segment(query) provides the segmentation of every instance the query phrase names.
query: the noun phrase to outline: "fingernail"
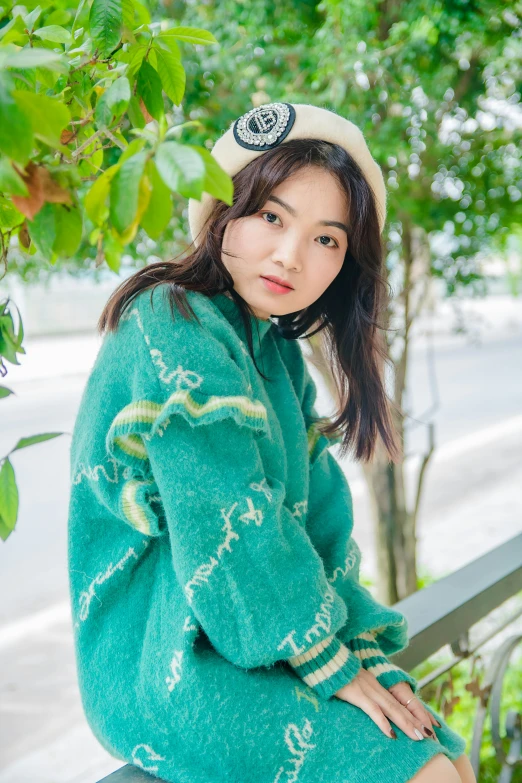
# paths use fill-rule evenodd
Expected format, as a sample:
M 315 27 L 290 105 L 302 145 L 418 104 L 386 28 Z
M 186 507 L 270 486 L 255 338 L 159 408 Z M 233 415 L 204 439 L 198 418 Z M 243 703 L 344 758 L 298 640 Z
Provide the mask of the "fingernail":
M 414 731 L 419 740 L 423 740 L 425 738 L 419 730 L 418 730 L 415 726 Z
M 393 728 L 390 729 L 390 734 L 392 738 L 397 739 L 397 736 Z
M 426 734 L 428 736 L 432 738 L 434 737 L 434 733 L 427 727 L 423 725 L 422 724 L 422 728 Z
M 442 727 L 439 721 L 438 723 L 438 720 L 434 719 L 434 723 L 439 727 Z

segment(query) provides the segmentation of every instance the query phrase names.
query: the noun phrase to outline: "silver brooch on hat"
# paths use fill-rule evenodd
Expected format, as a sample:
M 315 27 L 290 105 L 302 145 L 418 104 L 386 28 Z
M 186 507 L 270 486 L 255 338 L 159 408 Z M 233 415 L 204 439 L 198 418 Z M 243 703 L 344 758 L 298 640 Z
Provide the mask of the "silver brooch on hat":
M 238 144 L 246 149 L 264 151 L 275 147 L 285 139 L 294 124 L 296 115 L 294 107 L 288 103 L 269 103 L 252 109 L 236 120 L 233 127 L 234 138 Z

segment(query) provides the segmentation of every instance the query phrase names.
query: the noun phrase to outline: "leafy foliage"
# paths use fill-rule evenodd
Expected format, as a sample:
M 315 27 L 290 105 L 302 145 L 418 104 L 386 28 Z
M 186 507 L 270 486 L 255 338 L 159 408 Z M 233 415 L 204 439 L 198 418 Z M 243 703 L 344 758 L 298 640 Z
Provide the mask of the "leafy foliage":
M 60 260 L 75 257 L 85 238 L 96 250 L 96 265 L 104 261 L 117 273 L 125 246 L 133 241 L 140 226 L 158 239 L 172 218 L 173 194 L 200 199 L 204 190 L 231 205 L 233 189 L 231 179 L 202 146 L 181 141 L 183 129 L 196 127 L 197 123 L 172 121 L 185 95 L 186 78 L 179 45 L 201 48 L 218 44 L 212 33 L 200 28 L 152 22 L 147 7 L 133 0 L 92 0 L 90 6 L 82 0 L 73 13 L 59 1 L 41 6 L 13 6 L 11 17 L 0 20 L 0 256 L 7 272 L 9 251 L 15 239 L 19 251 L 54 265 Z M 0 462 L 0 536 L 5 540 L 15 528 L 18 511 L 18 491 L 9 453 Z M 16 334 L 8 299 L 0 307 L 0 359 L 19 365 L 17 354 L 24 354 L 22 321 Z M 53 438 L 64 433 L 46 433 L 19 440 L 13 451 Z M 14 393 L 6 387 L 0 387 L 1 398 Z M 8 371 L 0 360 L 2 375 Z
M 187 123 L 169 124 L 169 119 L 184 97 L 186 81 L 179 44 L 201 47 L 218 44 L 213 35 L 204 29 L 152 22 L 146 7 L 131 0 L 93 0 L 90 8 L 82 1 L 74 16 L 67 10 L 51 5 L 24 13 L 26 7 L 16 6 L 18 13 L 0 29 L 0 187 L 3 208 L 0 217 L 5 263 L 9 240 L 20 234 L 19 246 L 29 254 L 37 252 L 54 266 L 57 260 L 74 256 L 80 247 L 88 216 L 95 215 L 88 239 L 97 247 L 97 264 L 105 260 L 117 272 L 123 248 L 133 240 L 151 199 L 156 203 L 166 197 L 167 204 L 154 223 L 153 231 L 157 237 L 172 217 L 172 191 L 200 199 L 204 183 L 213 195 L 231 204 L 232 192 L 231 179 L 194 145 L 185 144 L 179 138 Z M 122 152 L 111 166 L 104 152 L 107 148 Z M 166 132 L 177 139 L 166 143 Z

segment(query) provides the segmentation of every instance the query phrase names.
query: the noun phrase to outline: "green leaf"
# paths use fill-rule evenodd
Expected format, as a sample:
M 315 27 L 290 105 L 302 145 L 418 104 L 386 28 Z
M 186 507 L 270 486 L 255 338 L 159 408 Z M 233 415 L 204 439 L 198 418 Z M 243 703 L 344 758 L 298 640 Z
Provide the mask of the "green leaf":
M 111 221 L 118 233 L 123 233 L 134 221 L 138 208 L 139 186 L 147 157 L 147 153 L 142 151 L 126 160 L 119 169 L 111 182 L 110 195 L 110 215 Z
M 148 8 L 143 4 L 137 0 L 133 0 L 136 16 L 137 16 L 139 25 L 149 25 L 151 22 L 151 17 Z
M 109 232 L 104 238 L 103 248 L 106 262 L 111 269 L 117 273 L 119 272 L 120 268 L 121 256 L 124 249 L 123 245 Z
M 123 24 L 128 30 L 133 31 L 135 24 L 135 16 L 133 0 L 122 0 L 122 16 Z
M 15 365 L 20 365 L 16 354 L 17 352 L 17 345 L 5 327 L 5 322 L 0 331 L 0 355 L 9 362 Z
M 32 152 L 34 141 L 31 123 L 24 112 L 19 108 L 11 94 L 9 83 L 0 78 L 0 151 L 10 158 L 23 165 L 28 161 Z
M 16 208 L 10 199 L 2 195 L 0 197 L 0 229 L 10 229 L 23 223 L 24 217 Z
M 120 167 L 118 163 L 104 171 L 93 184 L 84 199 L 84 206 L 88 216 L 95 225 L 101 226 L 109 216 L 109 211 L 106 202 L 109 195 L 111 181 Z
M 50 260 L 53 254 L 53 246 L 56 236 L 55 215 L 52 203 L 46 202 L 36 215 L 32 221 L 28 219 L 28 227 L 31 238 L 38 250 L 45 259 Z
M 21 90 L 17 90 L 12 93 L 19 107 L 30 120 L 34 135 L 45 143 L 54 148 L 61 148 L 60 136 L 61 132 L 70 122 L 71 116 L 67 107 L 58 100 L 40 93 L 33 93 Z
M 133 128 L 144 128 L 146 124 L 145 119 L 142 112 L 140 107 L 138 98 L 136 96 L 132 96 L 128 108 L 128 117 L 130 121 Z
M 105 97 L 105 92 L 97 99 L 95 110 L 95 122 L 98 129 L 102 128 L 106 128 L 111 125 L 113 118 L 113 113 L 111 107 L 109 106 Z
M 67 11 L 63 9 L 57 9 L 50 13 L 46 20 L 47 25 L 58 25 L 62 26 L 67 24 L 71 21 L 72 14 Z
M 158 171 L 164 182 L 172 191 L 177 192 L 186 197 L 200 199 L 205 179 L 205 164 L 199 153 L 187 145 L 182 145 L 173 141 L 168 141 L 161 144 L 158 148 L 155 160 Z
M 107 127 L 111 125 L 114 119 L 119 118 L 126 110 L 131 97 L 130 85 L 127 78 L 124 76 L 115 80 L 100 97 L 97 102 L 95 113 L 96 123 L 98 127 Z
M 147 172 L 152 186 L 152 190 L 147 208 L 140 221 L 143 228 L 152 239 L 157 240 L 168 225 L 172 215 L 173 207 L 171 192 L 160 176 L 152 159 L 147 165 Z
M 122 153 L 118 161 L 118 167 L 122 165 L 126 160 L 134 155 L 138 152 L 142 150 L 145 144 L 145 139 L 135 139 L 129 143 L 127 147 Z
M 122 76 L 113 82 L 105 93 L 109 106 L 111 107 L 116 118 L 120 117 L 127 108 L 129 102 L 131 97 L 131 91 L 129 82 L 126 76 Z
M 86 0 L 80 0 L 76 9 L 76 12 L 71 30 L 71 33 L 76 40 L 76 36 L 77 38 L 76 32 L 77 24 L 83 11 L 84 7 L 86 3 Z M 82 30 L 84 29 L 80 28 Z
M 158 121 L 163 116 L 164 108 L 162 94 L 162 86 L 160 78 L 157 72 L 147 61 L 143 61 L 137 75 L 137 84 L 138 92 L 151 116 Z
M 43 40 L 66 44 L 71 42 L 72 38 L 70 32 L 66 29 L 58 25 L 48 25 L 34 31 L 34 35 Z
M 142 64 L 147 48 L 145 45 L 132 45 L 129 50 L 129 59 L 126 71 L 126 75 L 131 80 L 139 70 Z
M 223 201 L 230 206 L 233 202 L 233 184 L 232 179 L 220 166 L 216 160 L 206 148 L 195 145 L 190 145 L 192 149 L 198 152 L 203 159 L 205 166 L 205 178 L 203 190 L 218 199 Z
M 38 5 L 29 13 L 24 17 L 24 21 L 25 27 L 29 30 L 30 34 L 34 29 L 34 25 L 39 18 L 41 14 L 42 10 L 40 6 Z
M 165 50 L 170 51 L 177 59 L 181 60 L 181 52 L 175 36 L 169 35 L 167 30 L 167 34 L 160 33 L 154 40 L 153 46 L 157 49 L 158 47 Z
M 38 67 L 29 73 L 34 73 L 35 80 L 41 83 L 45 87 L 49 89 L 54 91 L 54 86 L 55 88 L 57 82 L 61 77 L 60 73 L 55 70 L 51 70 L 44 68 L 40 68 Z M 36 87 L 32 90 L 35 91 Z
M 107 59 L 120 41 L 122 32 L 123 21 L 122 0 L 94 0 L 90 10 L 89 22 L 90 30 L 94 48 L 98 50 L 100 58 Z
M 56 236 L 53 245 L 53 250 L 59 258 L 74 256 L 80 245 L 82 236 L 83 223 L 82 214 L 78 208 L 60 204 L 55 204 L 55 232 Z
M 13 531 L 7 527 L 2 518 L 0 514 L 0 538 L 2 538 L 5 542 L 11 533 Z
M 21 69 L 41 67 L 51 68 L 59 71 L 68 72 L 68 66 L 64 60 L 62 54 L 43 48 L 28 48 L 26 47 L 10 54 L 4 59 L 4 66 L 10 68 Z
M 209 31 L 202 29 L 190 27 L 179 27 L 169 28 L 168 30 L 162 31 L 161 36 L 169 35 L 189 43 L 200 45 L 205 45 L 219 42 L 216 39 Z
M 0 534 L 4 541 L 15 528 L 18 513 L 19 497 L 14 471 L 10 460 L 6 458 L 0 470 L 0 512 L 3 525 L 0 527 Z M 8 532 L 6 536 L 6 528 Z
M 23 329 L 20 314 L 17 307 L 20 327 L 18 335 L 16 334 L 12 314 L 10 311 L 4 311 L 0 319 L 0 331 L 5 343 L 7 343 L 15 353 L 18 352 L 25 353 L 25 350 L 22 348 L 21 343 L 23 339 Z M 10 360 L 17 357 L 13 357 L 8 360 Z
M 32 445 L 52 439 L 67 433 L 61 432 L 51 432 L 49 433 L 43 433 L 43 434 L 20 438 L 15 446 L 11 451 L 13 452 Z
M 13 391 L 6 387 L 0 386 L 0 398 L 4 398 L 8 396 L 12 395 L 15 393 Z
M 10 43 L 14 43 L 21 44 L 27 42 L 27 35 L 24 31 L 26 26 L 24 21 L 21 15 L 18 15 L 0 29 L 0 40 L 4 46 Z
M 0 158 L 0 191 L 14 195 L 24 196 L 28 196 L 28 190 L 24 181 L 15 170 L 9 160 L 5 158 Z
M 185 71 L 181 62 L 170 50 L 157 47 L 155 48 L 157 59 L 157 66 L 163 89 L 172 102 L 178 107 L 181 103 L 185 92 L 186 80 Z
M 199 120 L 190 120 L 183 123 L 178 124 L 170 127 L 165 134 L 164 140 L 171 138 L 177 139 L 180 137 L 182 129 L 185 127 L 190 127 L 203 128 L 203 123 Z
M 14 364 L 19 364 L 16 354 L 18 353 L 25 354 L 25 350 L 22 346 L 23 336 L 23 327 L 18 308 L 16 308 L 18 313 L 19 323 L 19 330 L 17 335 L 15 332 L 14 323 L 11 312 L 7 312 L 2 315 L 0 319 L 0 332 L 2 340 L 2 347 L 1 352 L 7 360 Z

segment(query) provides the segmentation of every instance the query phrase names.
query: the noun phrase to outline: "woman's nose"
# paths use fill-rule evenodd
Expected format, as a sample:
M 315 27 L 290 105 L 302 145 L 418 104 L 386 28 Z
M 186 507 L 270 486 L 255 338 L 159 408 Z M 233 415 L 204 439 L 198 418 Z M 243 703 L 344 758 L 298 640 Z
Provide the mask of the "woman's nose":
M 285 268 L 298 270 L 301 268 L 302 250 L 298 238 L 288 236 L 285 238 L 280 240 L 273 252 L 272 259 L 275 263 L 281 263 Z

